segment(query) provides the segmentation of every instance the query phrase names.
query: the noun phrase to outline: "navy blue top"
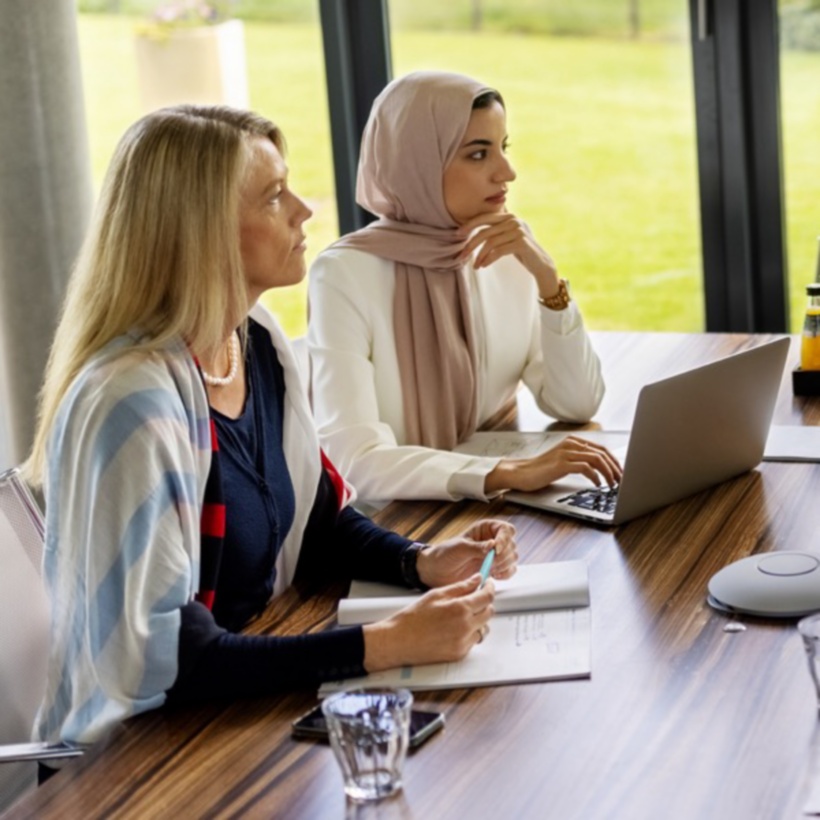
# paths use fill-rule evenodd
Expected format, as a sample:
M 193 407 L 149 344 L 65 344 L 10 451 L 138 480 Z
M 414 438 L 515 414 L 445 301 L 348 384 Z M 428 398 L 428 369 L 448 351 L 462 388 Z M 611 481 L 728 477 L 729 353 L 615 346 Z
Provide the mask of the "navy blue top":
M 213 613 L 217 623 L 233 631 L 240 628 L 269 601 L 273 591 L 276 558 L 293 522 L 295 507 L 294 491 L 283 449 L 284 374 L 267 332 L 254 322 L 249 328 L 246 363 L 247 393 L 245 405 L 240 417 L 232 419 L 213 409 L 220 449 L 220 464 L 224 499 L 226 503 L 226 530 Z
M 364 675 L 364 640 L 361 626 L 290 637 L 244 635 L 236 631 L 265 609 L 273 587 L 276 556 L 292 524 L 295 507 L 294 491 L 283 452 L 283 412 L 285 388 L 283 371 L 266 329 L 249 319 L 246 365 L 249 392 L 240 418 L 233 420 L 212 410 L 217 425 L 227 526 L 212 612 L 195 600 L 182 608 L 179 643 L 179 672 L 168 694 L 169 702 L 261 695 L 278 690 L 319 685 L 323 681 Z M 349 506 L 339 512 L 335 489 L 329 476 L 322 470 L 302 544 L 295 577 L 301 580 L 358 578 L 408 585 L 401 557 L 413 542 L 378 526 Z

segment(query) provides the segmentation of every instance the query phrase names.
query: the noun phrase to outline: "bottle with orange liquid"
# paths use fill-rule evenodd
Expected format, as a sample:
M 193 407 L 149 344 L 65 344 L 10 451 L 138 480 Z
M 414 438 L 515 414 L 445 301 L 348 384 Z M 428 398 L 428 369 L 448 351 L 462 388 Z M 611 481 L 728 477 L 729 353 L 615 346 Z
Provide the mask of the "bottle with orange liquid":
M 808 301 L 805 317 L 802 337 L 800 366 L 802 370 L 820 370 L 820 283 L 814 283 L 806 286 Z

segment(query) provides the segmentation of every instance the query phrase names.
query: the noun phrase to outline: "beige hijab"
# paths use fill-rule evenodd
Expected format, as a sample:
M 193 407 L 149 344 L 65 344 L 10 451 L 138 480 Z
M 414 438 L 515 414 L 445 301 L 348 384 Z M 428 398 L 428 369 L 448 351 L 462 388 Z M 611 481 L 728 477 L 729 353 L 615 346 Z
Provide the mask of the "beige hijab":
M 334 246 L 353 248 L 395 261 L 394 329 L 402 390 L 407 443 L 449 450 L 476 430 L 477 414 L 477 378 L 476 355 L 469 287 L 464 267 L 454 260 L 466 241 L 455 233 L 457 226 L 444 205 L 442 174 L 454 157 L 468 125 L 474 99 L 491 89 L 469 78 L 456 74 L 426 71 L 409 74 L 390 83 L 376 99 L 363 134 L 357 184 L 357 202 L 380 218 L 375 222 L 340 239 Z

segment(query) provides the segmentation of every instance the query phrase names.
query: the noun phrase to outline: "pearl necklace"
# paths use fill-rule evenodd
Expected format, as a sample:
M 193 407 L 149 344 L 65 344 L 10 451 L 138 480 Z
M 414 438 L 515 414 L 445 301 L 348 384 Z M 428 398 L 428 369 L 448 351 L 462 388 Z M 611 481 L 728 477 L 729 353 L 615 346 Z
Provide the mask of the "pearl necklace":
M 237 376 L 239 363 L 238 346 L 238 341 L 235 333 L 231 333 L 228 344 L 229 364 L 229 370 L 226 376 L 222 377 L 216 377 L 206 372 L 203 367 L 202 374 L 204 379 L 207 384 L 214 387 L 222 387 L 231 384 Z

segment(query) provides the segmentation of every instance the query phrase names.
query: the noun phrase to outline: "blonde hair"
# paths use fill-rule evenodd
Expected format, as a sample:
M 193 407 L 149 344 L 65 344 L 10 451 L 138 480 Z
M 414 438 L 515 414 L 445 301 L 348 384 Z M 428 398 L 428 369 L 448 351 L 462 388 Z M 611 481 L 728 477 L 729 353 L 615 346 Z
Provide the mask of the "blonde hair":
M 284 153 L 284 137 L 273 123 L 253 113 L 222 106 L 183 105 L 159 110 L 140 119 L 122 137 L 111 161 L 92 223 L 71 276 L 46 369 L 34 442 L 24 473 L 34 486 L 43 483 L 46 445 L 62 398 L 86 362 L 112 339 L 138 328 L 142 338 L 129 348 L 153 349 L 179 335 L 199 356 L 214 351 L 246 316 L 248 295 L 240 255 L 238 218 L 240 191 L 254 138 L 267 138 Z

